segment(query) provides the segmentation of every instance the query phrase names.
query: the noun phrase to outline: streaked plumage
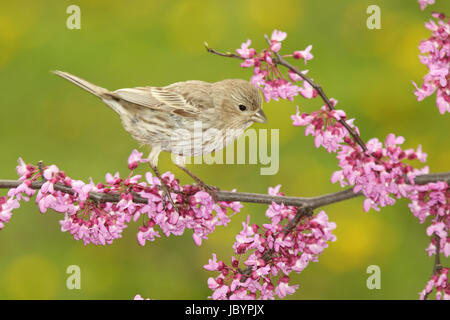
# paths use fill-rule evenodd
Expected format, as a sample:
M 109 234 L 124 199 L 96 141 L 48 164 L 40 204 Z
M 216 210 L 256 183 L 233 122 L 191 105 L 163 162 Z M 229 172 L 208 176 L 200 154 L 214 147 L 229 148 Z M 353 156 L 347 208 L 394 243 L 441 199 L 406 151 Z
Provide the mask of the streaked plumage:
M 214 83 L 199 81 L 178 82 L 164 87 L 141 87 L 121 89 L 115 91 L 111 91 L 97 86 L 69 73 L 54 70 L 54 73 L 74 83 L 100 98 L 112 109 L 119 114 L 125 129 L 135 139 L 142 144 L 149 145 L 152 149 L 149 157 L 152 165 L 156 167 L 159 153 L 165 151 L 179 155 L 177 163 L 184 166 L 184 156 L 197 156 L 219 150 L 229 144 L 241 134 L 254 122 L 267 122 L 261 107 L 262 101 L 257 88 L 247 81 L 238 79 L 229 79 Z

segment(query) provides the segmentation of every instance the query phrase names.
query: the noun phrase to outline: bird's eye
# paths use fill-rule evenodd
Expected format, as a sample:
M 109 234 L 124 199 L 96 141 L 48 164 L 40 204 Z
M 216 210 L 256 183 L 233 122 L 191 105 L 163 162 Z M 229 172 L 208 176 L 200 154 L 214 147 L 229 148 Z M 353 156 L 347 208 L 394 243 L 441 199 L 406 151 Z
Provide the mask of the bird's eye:
M 241 104 L 240 106 L 239 104 L 239 108 L 241 111 L 245 111 L 247 109 L 246 106 Z

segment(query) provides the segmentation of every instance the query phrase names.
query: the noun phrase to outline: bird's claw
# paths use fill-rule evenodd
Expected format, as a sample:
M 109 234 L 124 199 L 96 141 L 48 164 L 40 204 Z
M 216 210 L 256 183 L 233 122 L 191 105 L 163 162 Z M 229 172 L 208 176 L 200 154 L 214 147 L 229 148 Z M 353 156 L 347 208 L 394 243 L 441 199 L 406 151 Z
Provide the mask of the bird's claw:
M 167 198 L 174 209 L 179 215 L 179 211 L 178 207 L 173 200 L 172 196 L 171 196 L 169 188 L 165 184 L 162 180 L 162 188 L 163 194 L 162 199 L 163 207 L 166 212 L 167 208 L 167 202 L 166 198 Z
M 186 168 L 183 166 L 177 165 L 179 168 L 185 172 L 192 178 L 197 182 L 198 186 L 209 194 L 213 199 L 216 204 L 218 201 L 217 191 L 219 191 L 218 187 L 208 185 L 195 175 Z
M 165 212 L 167 210 L 166 199 L 167 198 L 174 209 L 178 214 L 180 213 L 178 208 L 174 201 L 173 201 L 172 197 L 170 193 L 170 189 L 164 181 L 159 172 L 159 171 L 156 166 L 154 166 L 150 165 L 150 166 L 155 174 L 159 179 L 161 184 L 161 188 L 163 193 L 162 198 L 163 208 Z
M 200 183 L 199 185 L 201 189 L 202 189 L 210 195 L 213 199 L 216 204 L 218 201 L 218 199 L 217 192 L 221 190 L 218 187 L 205 184 L 206 183 Z

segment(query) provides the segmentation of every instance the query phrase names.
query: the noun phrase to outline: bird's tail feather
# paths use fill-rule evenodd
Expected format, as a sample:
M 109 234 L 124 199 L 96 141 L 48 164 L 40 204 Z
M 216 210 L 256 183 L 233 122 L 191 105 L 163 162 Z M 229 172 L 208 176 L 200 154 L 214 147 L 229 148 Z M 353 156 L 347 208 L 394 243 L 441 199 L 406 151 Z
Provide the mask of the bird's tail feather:
M 56 71 L 51 71 L 55 74 L 62 77 L 75 84 L 98 97 L 103 98 L 105 98 L 109 92 L 107 89 L 100 87 L 89 82 L 81 78 L 66 72 L 55 70 Z

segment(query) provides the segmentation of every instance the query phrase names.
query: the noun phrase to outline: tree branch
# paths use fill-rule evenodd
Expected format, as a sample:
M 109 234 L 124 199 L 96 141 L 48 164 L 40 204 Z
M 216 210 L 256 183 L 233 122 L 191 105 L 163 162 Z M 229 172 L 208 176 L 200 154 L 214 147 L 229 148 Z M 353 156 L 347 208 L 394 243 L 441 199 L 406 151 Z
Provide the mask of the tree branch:
M 363 193 L 353 193 L 352 187 L 345 190 L 333 193 L 308 198 L 304 197 L 280 196 L 274 196 L 265 194 L 225 191 L 217 191 L 217 197 L 219 201 L 225 201 L 230 202 L 237 201 L 249 203 L 266 204 L 276 203 L 299 207 L 299 208 L 306 207 L 314 209 L 360 196 Z M 450 184 L 450 172 L 427 174 L 415 177 L 415 184 L 426 184 L 431 182 L 444 181 Z M 117 193 L 111 193 L 89 192 L 89 199 L 99 202 L 119 202 L 121 194 Z M 8 189 L 17 187 L 23 182 L 18 180 L 0 180 L 0 188 L 6 188 Z M 71 187 L 58 183 L 54 185 L 55 190 L 70 194 L 75 194 Z M 138 203 L 148 203 L 147 199 L 134 194 L 133 202 Z M 31 188 L 39 190 L 46 181 L 36 181 L 32 183 Z
M 225 57 L 229 57 L 239 59 L 244 60 L 246 59 L 236 54 L 230 53 L 231 52 L 222 53 L 215 50 L 209 47 L 208 43 L 206 42 L 204 42 L 205 47 L 208 52 L 221 56 Z
M 276 57 L 272 60 L 274 64 L 278 64 L 283 66 L 289 69 L 293 72 L 300 76 L 303 80 L 310 84 L 317 92 L 329 109 L 330 110 L 336 110 L 330 100 L 324 92 L 321 86 L 315 83 L 314 81 L 304 74 L 296 67 L 285 60 L 278 52 L 274 52 Z M 339 121 L 346 129 L 356 142 L 362 149 L 365 153 L 368 151 L 366 146 L 364 142 L 359 135 L 354 129 L 350 127 L 344 119 L 340 119 Z M 216 55 L 244 60 L 244 58 L 238 55 L 229 52 L 225 53 L 220 52 L 213 49 L 209 47 L 205 41 L 205 46 L 207 51 Z M 266 34 L 264 36 L 269 45 L 271 45 L 271 41 Z
M 296 214 L 292 220 L 288 222 L 288 224 L 283 228 L 282 233 L 286 236 L 293 231 L 299 222 L 303 217 L 312 216 L 313 214 L 313 208 L 309 207 L 302 207 L 304 208 L 299 208 Z M 267 263 L 272 260 L 275 252 L 273 249 L 268 249 L 260 258 Z M 242 275 L 241 282 L 245 282 L 245 281 L 251 274 L 254 267 L 250 266 L 245 269 L 239 271 Z

